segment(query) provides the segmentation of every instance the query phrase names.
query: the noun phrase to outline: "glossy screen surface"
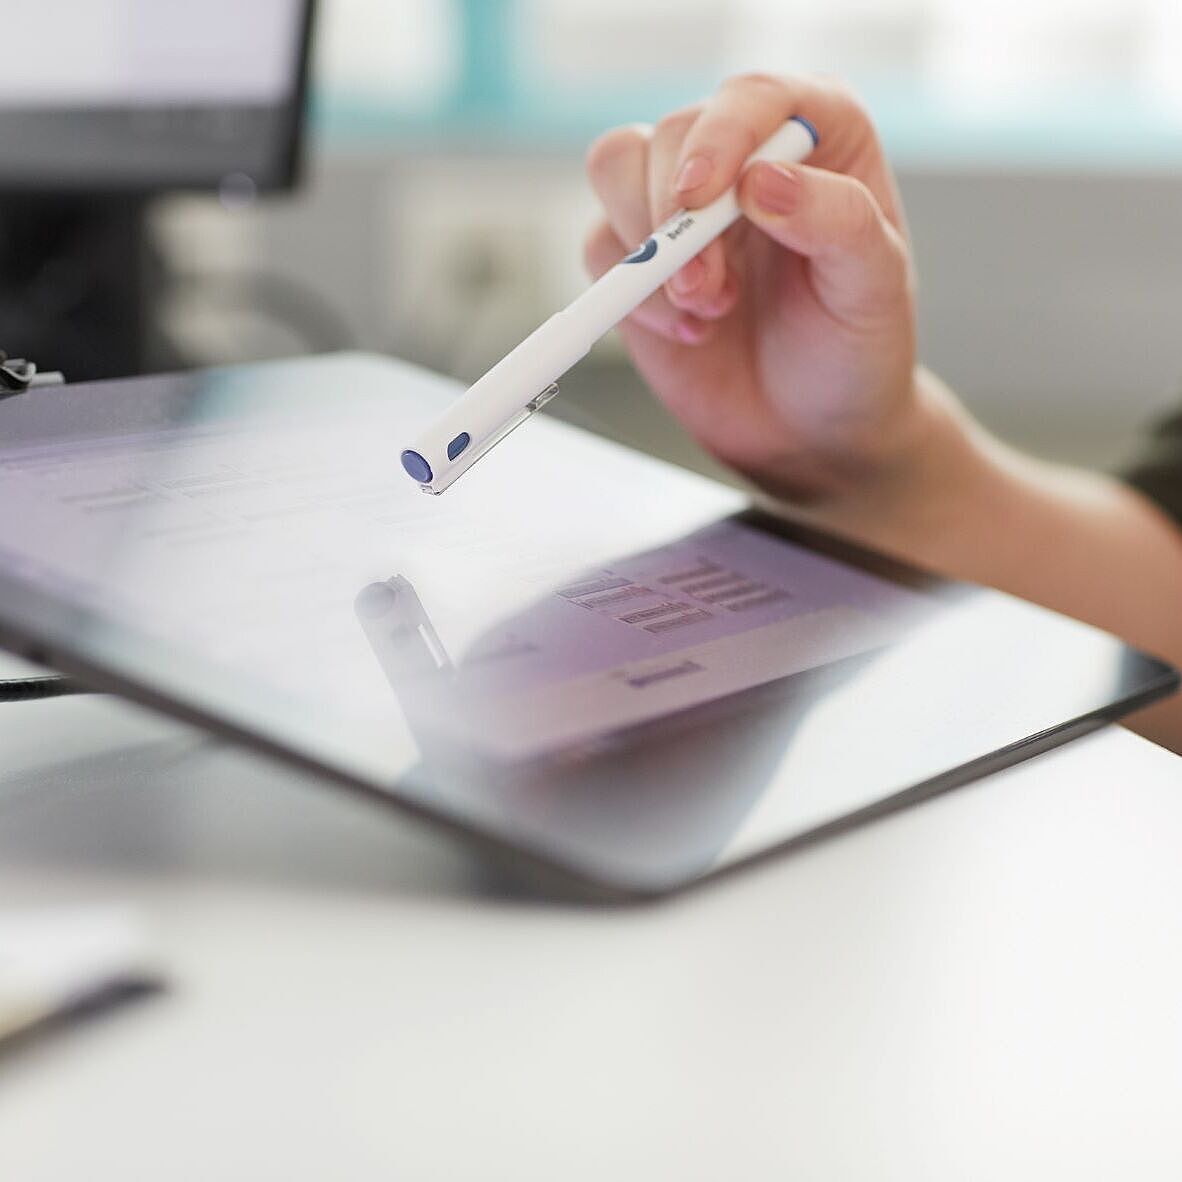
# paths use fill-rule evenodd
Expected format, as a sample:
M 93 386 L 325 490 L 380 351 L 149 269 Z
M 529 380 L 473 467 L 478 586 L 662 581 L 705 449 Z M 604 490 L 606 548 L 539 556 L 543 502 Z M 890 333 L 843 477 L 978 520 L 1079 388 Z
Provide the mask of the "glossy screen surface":
M 351 356 L 46 392 L 0 403 L 0 617 L 12 642 L 77 660 L 167 707 L 236 728 L 388 795 L 536 853 L 591 879 L 641 891 L 675 887 L 1083 717 L 1169 685 L 1170 672 L 1095 631 L 996 594 L 942 584 L 817 540 L 796 541 L 747 511 L 742 495 L 550 420 L 532 420 L 440 498 L 425 497 L 397 466 L 399 451 L 456 391 L 454 384 L 398 363 Z

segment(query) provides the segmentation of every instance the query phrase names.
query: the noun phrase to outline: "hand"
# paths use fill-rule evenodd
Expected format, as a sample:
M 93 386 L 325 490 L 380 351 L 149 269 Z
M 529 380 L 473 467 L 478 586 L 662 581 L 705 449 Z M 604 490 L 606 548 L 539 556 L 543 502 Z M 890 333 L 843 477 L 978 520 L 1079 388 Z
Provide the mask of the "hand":
M 802 79 L 744 76 L 727 80 L 711 100 L 664 117 L 654 129 L 635 126 L 615 129 L 599 139 L 588 152 L 587 171 L 607 216 L 587 240 L 586 262 L 594 277 L 606 271 L 679 207 L 703 207 L 737 181 L 747 157 L 789 117 L 798 113 L 818 128 L 821 142 L 806 165 L 755 164 L 742 175 L 739 193 L 745 218 L 690 262 L 620 327 L 632 359 L 653 390 L 707 450 L 774 492 L 804 501 L 846 491 L 901 460 L 918 431 L 912 265 L 898 193 L 869 118 L 853 97 L 833 84 Z

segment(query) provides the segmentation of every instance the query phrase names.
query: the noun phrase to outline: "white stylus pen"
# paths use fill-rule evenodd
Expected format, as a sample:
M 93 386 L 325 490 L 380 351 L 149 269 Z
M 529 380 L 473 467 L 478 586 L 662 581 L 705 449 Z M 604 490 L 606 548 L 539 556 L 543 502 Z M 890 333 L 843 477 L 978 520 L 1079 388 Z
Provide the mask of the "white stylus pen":
M 442 493 L 499 442 L 558 392 L 557 380 L 587 354 L 594 343 L 628 315 L 741 216 L 736 193 L 733 188 L 702 209 L 678 211 L 648 238 L 559 313 L 552 316 L 460 396 L 401 458 L 402 467 L 428 494 Z M 804 160 L 820 141 L 817 131 L 807 120 L 794 115 L 748 159 L 792 163 Z

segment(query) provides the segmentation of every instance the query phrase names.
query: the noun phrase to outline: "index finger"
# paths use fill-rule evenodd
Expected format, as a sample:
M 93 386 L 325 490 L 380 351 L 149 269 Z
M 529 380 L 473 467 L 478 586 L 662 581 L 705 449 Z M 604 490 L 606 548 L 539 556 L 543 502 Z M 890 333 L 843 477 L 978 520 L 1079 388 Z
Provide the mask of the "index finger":
M 747 158 L 791 116 L 801 116 L 817 128 L 821 139 L 808 163 L 857 177 L 871 189 L 889 220 L 904 234 L 900 200 L 872 122 L 856 98 L 843 87 L 823 80 L 747 73 L 726 80 L 712 98 L 707 101 L 683 143 L 675 176 L 676 204 L 696 208 L 709 203 L 737 181 Z

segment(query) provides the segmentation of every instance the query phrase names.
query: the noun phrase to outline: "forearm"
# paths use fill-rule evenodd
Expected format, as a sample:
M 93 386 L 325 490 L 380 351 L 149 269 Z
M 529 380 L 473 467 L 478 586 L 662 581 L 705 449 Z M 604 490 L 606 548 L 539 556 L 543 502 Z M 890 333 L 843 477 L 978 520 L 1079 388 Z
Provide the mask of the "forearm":
M 921 375 L 922 429 L 904 463 L 855 491 L 814 507 L 809 515 L 827 527 L 938 572 L 995 587 L 1094 624 L 1176 664 L 1182 664 L 1182 531 L 1144 497 L 1113 478 L 1038 461 L 1005 446 L 978 426 L 931 374 Z M 1180 695 L 1135 717 L 1136 727 L 1159 741 L 1182 750 L 1182 699 Z

